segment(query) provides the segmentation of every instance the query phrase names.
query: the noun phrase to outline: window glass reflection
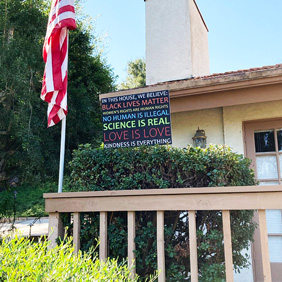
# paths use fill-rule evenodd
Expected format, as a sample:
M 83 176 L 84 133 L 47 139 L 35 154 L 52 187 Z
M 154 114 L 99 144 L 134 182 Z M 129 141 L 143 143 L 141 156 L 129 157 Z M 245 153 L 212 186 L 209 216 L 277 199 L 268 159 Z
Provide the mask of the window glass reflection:
M 269 236 L 268 238 L 269 248 L 270 262 L 274 262 L 281 263 L 282 261 L 282 236 Z
M 274 131 L 272 130 L 268 130 L 266 131 L 259 131 L 255 132 L 255 148 L 257 153 L 262 152 L 275 152 L 275 146 L 274 135 Z M 282 134 L 281 136 L 281 143 L 282 141 Z
M 278 130 L 277 129 L 277 133 L 278 145 L 278 150 L 281 151 L 282 151 L 282 129 Z
M 264 186 L 275 185 L 279 185 L 279 182 L 277 181 L 266 181 L 268 182 L 264 181 L 260 181 L 259 184 L 259 185 Z
M 276 156 L 271 156 L 265 155 L 267 156 L 262 155 L 256 157 L 257 169 L 257 176 L 258 180 L 269 179 L 277 179 L 278 177 L 277 165 L 277 161 Z

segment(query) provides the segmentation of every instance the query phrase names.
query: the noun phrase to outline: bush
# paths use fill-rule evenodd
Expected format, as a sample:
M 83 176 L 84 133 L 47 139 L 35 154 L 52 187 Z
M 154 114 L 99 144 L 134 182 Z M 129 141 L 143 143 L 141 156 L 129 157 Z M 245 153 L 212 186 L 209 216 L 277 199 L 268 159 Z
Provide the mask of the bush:
M 0 218 L 11 218 L 15 214 L 16 217 L 40 217 L 49 215 L 45 211 L 44 201 L 43 196 L 42 198 L 43 193 L 51 193 L 57 191 L 57 183 L 47 181 L 42 183 L 27 183 L 19 185 L 20 186 L 10 187 L 4 191 L 0 191 Z
M 250 161 L 231 151 L 230 147 L 222 146 L 211 146 L 205 149 L 190 147 L 180 149 L 164 146 L 111 149 L 94 149 L 89 145 L 84 145 L 74 152 L 73 160 L 70 164 L 72 171 L 71 178 L 73 190 L 88 191 L 167 188 L 204 187 L 227 186 L 247 186 L 256 184 L 253 172 L 249 167 Z M 198 258 L 200 281 L 224 281 L 225 274 L 224 261 L 222 215 L 220 211 L 197 211 L 196 223 L 197 227 L 198 251 Z M 175 211 L 165 213 L 165 246 L 167 281 L 187 281 L 190 277 L 189 242 L 187 211 Z M 145 277 L 157 268 L 156 249 L 156 214 L 148 212 L 138 212 L 136 220 L 136 256 L 137 273 Z M 238 271 L 243 268 L 248 266 L 248 256 L 242 254 L 242 250 L 248 247 L 254 232 L 255 224 L 252 220 L 253 211 L 232 211 L 231 216 L 233 255 L 234 268 Z M 110 245 L 109 256 L 115 257 L 118 253 L 119 258 L 126 258 L 126 247 L 123 254 L 117 252 L 115 237 L 119 229 L 123 232 L 119 234 L 119 245 L 126 246 L 126 215 L 122 213 L 109 214 L 108 218 L 110 231 L 109 236 Z M 87 221 L 83 228 L 90 230 Z M 83 237 L 81 241 L 85 241 L 85 231 Z M 96 220 L 92 218 L 91 225 Z
M 16 236 L 15 238 L 7 237 L 0 241 L 0 281 L 21 281 L 32 282 L 37 281 L 44 282 L 55 281 L 59 282 L 68 281 L 104 281 L 138 281 L 138 278 L 134 279 L 129 279 L 129 270 L 125 264 L 119 265 L 115 259 L 109 260 L 106 262 L 101 262 L 97 259 L 92 260 L 90 253 L 83 253 L 81 252 L 77 255 L 73 255 L 72 238 L 65 239 L 63 243 L 52 249 L 48 248 L 49 241 L 42 241 L 35 243 L 26 238 Z
M 1 219 L 1 218 L 5 218 L 12 217 L 13 213 L 14 196 L 13 192 L 9 189 L 10 190 L 5 190 L 0 192 L 0 221 Z
M 73 152 L 73 160 L 70 162 L 72 185 L 74 191 L 124 190 L 139 189 L 170 188 L 199 187 L 228 186 L 255 185 L 254 175 L 249 167 L 250 161 L 242 156 L 232 152 L 230 148 L 225 146 L 211 146 L 205 149 L 190 147 L 183 149 L 161 146 L 131 148 L 111 149 L 92 149 L 90 145 L 84 145 Z
M 49 181 L 45 181 L 41 183 L 26 183 L 14 188 L 17 193 L 16 196 L 16 212 L 17 216 L 22 217 L 40 217 L 49 215 L 45 211 L 45 202 L 43 197 L 43 193 L 50 193 L 57 192 L 57 183 Z

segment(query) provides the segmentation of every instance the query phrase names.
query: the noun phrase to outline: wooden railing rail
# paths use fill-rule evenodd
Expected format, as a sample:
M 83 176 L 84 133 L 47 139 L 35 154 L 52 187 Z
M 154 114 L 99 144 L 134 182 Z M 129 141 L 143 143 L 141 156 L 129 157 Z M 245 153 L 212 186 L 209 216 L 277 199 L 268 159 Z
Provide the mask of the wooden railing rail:
M 135 236 L 135 211 L 157 211 L 157 251 L 159 276 L 158 281 L 165 282 L 164 226 L 164 211 L 178 210 L 188 211 L 189 215 L 189 231 L 191 282 L 198 282 L 197 242 L 196 231 L 196 221 L 195 219 L 197 210 L 221 210 L 222 212 L 226 276 L 226 282 L 233 282 L 233 268 L 230 217 L 230 210 L 258 210 L 261 242 L 264 281 L 271 281 L 271 275 L 268 244 L 265 209 L 277 209 L 282 210 L 282 185 L 277 186 L 215 187 L 207 188 L 187 188 L 159 189 L 116 191 L 80 192 L 54 194 L 56 193 L 44 194 L 46 205 L 46 210 L 49 214 L 49 228 L 52 232 L 49 239 L 55 245 L 55 239 L 62 234 L 62 224 L 60 220 L 59 213 L 73 213 L 74 226 L 73 237 L 75 248 L 75 252 L 78 252 L 80 245 L 80 212 L 100 212 L 100 238 L 99 255 L 101 260 L 107 259 L 107 212 L 124 211 L 128 212 L 128 255 L 129 267 L 133 266 L 130 275 L 135 276 L 135 244 L 134 240 Z

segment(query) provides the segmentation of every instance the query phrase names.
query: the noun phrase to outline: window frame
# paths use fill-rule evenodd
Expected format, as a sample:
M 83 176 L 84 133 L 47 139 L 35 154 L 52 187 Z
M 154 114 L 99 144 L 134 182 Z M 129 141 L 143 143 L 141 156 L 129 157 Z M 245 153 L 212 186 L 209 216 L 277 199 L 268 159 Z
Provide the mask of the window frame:
M 244 153 L 247 158 L 251 159 L 251 167 L 254 171 L 256 179 L 258 179 L 257 175 L 256 158 L 257 155 L 269 155 L 272 153 L 272 155 L 276 155 L 277 164 L 278 168 L 278 179 L 264 179 L 259 181 L 265 182 L 276 181 L 281 185 L 281 175 L 279 159 L 278 143 L 277 134 L 277 128 L 282 129 L 282 118 L 278 118 L 276 119 L 270 119 L 247 121 L 243 122 Z M 263 153 L 256 153 L 255 146 L 255 140 L 254 135 L 255 131 L 271 130 L 274 129 L 275 143 L 275 152 L 271 152 Z M 262 270 L 261 248 L 260 245 L 260 235 L 257 229 L 254 235 L 254 241 L 252 244 L 252 257 L 254 280 L 258 282 L 264 281 Z M 276 262 L 271 262 L 272 281 L 275 282 L 281 281 L 282 273 L 282 263 Z M 258 223 L 258 218 L 257 213 L 255 213 L 254 220 Z M 268 236 L 282 236 L 282 234 L 268 234 Z M 282 151 L 280 154 L 282 155 Z

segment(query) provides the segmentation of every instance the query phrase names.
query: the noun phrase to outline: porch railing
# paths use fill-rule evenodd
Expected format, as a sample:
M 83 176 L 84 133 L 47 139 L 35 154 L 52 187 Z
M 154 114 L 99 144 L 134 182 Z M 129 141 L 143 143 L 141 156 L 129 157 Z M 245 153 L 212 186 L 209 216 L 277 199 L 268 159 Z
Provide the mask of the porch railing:
M 265 209 L 277 209 L 282 210 L 282 186 L 246 186 L 242 187 L 191 188 L 160 189 L 92 192 L 54 193 L 44 194 L 46 206 L 46 210 L 49 214 L 49 229 L 52 232 L 49 238 L 54 245 L 57 236 L 62 236 L 63 228 L 59 213 L 74 213 L 73 237 L 75 252 L 79 252 L 80 244 L 80 212 L 100 212 L 100 236 L 99 255 L 101 260 L 107 259 L 107 212 L 126 211 L 128 215 L 128 260 L 132 275 L 135 275 L 135 244 L 134 240 L 135 236 L 135 211 L 156 211 L 157 215 L 157 247 L 158 269 L 160 272 L 158 279 L 159 282 L 165 282 L 164 224 L 164 211 L 188 211 L 189 215 L 189 231 L 191 282 L 198 282 L 197 242 L 196 231 L 196 223 L 195 216 L 197 210 L 218 210 L 222 211 L 224 244 L 226 279 L 227 282 L 233 281 L 233 266 L 231 237 L 230 214 L 230 210 L 258 210 L 259 226 L 261 241 L 261 252 L 264 280 L 266 282 L 271 281 L 271 272 L 268 245 L 268 240 Z

